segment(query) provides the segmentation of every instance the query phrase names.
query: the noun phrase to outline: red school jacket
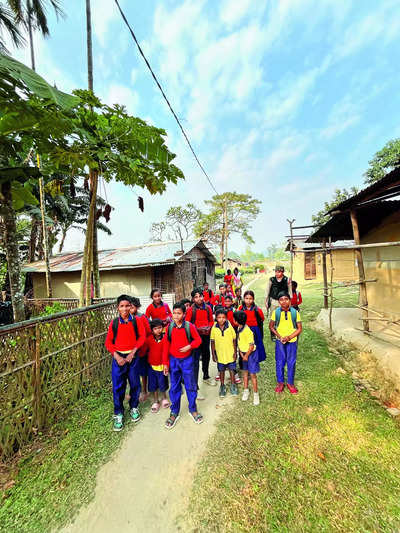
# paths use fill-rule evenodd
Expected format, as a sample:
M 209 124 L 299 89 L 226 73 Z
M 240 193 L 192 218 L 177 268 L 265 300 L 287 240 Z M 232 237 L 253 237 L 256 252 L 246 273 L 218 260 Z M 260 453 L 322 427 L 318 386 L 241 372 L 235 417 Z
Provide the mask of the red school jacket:
M 163 341 L 163 335 L 160 340 L 156 339 L 152 333 L 151 335 L 147 337 L 145 345 L 146 345 L 148 352 L 148 360 L 149 364 L 154 366 L 158 366 L 163 364 L 163 346 L 164 348 Z
M 200 308 L 193 304 L 193 306 L 189 307 L 186 313 L 185 320 L 189 322 L 192 322 L 194 307 L 196 307 L 196 313 L 194 325 L 198 328 L 207 327 L 211 328 L 214 325 L 212 309 L 208 304 L 203 303 L 203 304 Z
M 175 323 L 171 333 L 171 342 L 168 338 L 168 330 L 163 337 L 163 355 L 162 353 L 163 364 L 169 366 L 169 359 L 171 355 L 177 358 L 185 358 L 191 354 L 192 350 L 200 346 L 202 341 L 200 336 L 195 326 L 190 323 L 190 331 L 192 339 L 191 343 L 187 337 L 183 321 L 182 326 L 178 327 Z M 183 353 L 178 350 L 189 344 L 191 345 L 191 350 Z
M 238 324 L 235 320 L 233 315 L 234 311 L 234 308 L 232 307 L 228 308 L 227 306 L 226 308 L 227 314 L 227 318 L 228 320 L 234 328 L 238 328 Z
M 203 292 L 204 302 L 213 304 L 212 303 L 214 298 L 214 294 L 212 290 L 210 289 L 206 291 L 205 289 Z
M 302 304 L 302 299 L 301 292 L 297 291 L 299 292 L 295 291 L 297 292 L 293 292 L 293 295 L 291 301 L 291 306 L 295 307 L 296 306 L 300 306 L 298 305 Z
M 219 305 L 225 307 L 225 297 L 221 294 L 219 293 L 214 296 L 213 305 L 215 306 Z
M 247 316 L 247 321 L 246 323 L 249 327 L 258 326 L 256 314 L 254 305 L 249 309 L 248 309 L 243 305 L 239 307 L 239 311 L 240 310 L 245 312 Z M 262 321 L 266 320 L 265 319 L 262 309 L 258 307 L 258 314 Z
M 162 302 L 160 306 L 155 306 L 153 302 L 147 307 L 146 311 L 146 315 L 149 319 L 153 320 L 153 319 L 157 318 L 164 321 L 168 319 L 166 318 L 172 317 L 172 313 L 167 303 Z
M 109 326 L 105 342 L 106 349 L 112 354 L 116 351 L 129 351 L 135 348 L 141 349 L 146 340 L 145 330 L 141 320 L 136 320 L 138 332 L 138 338 L 136 338 L 135 330 L 132 324 L 132 316 L 126 323 L 119 316 L 119 323 L 115 343 L 113 341 L 112 320 Z

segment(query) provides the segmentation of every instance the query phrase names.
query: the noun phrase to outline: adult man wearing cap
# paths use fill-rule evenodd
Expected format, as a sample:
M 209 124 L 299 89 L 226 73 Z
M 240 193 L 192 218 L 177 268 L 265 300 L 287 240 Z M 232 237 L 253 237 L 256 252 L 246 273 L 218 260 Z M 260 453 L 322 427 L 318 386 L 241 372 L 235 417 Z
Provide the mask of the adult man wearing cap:
M 268 315 L 271 316 L 273 311 L 280 306 L 278 298 L 279 293 L 284 292 L 289 294 L 292 299 L 292 291 L 291 280 L 287 278 L 284 274 L 284 270 L 285 270 L 283 266 L 277 265 L 275 268 L 275 275 L 269 279 L 269 283 L 267 287 L 266 294 L 266 298 L 265 303 Z

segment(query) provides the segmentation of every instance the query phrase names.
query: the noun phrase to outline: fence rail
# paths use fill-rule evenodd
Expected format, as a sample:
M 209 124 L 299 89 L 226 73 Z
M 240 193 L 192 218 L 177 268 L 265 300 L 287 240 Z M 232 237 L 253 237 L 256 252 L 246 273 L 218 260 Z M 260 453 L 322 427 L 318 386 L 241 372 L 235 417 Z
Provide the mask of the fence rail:
M 115 304 L 106 302 L 45 317 L 41 317 L 6 326 L 0 327 L 0 459 L 12 456 L 22 446 L 33 438 L 39 430 L 47 427 L 64 416 L 74 402 L 90 390 L 103 385 L 108 378 L 110 363 L 104 345 L 107 325 L 115 313 Z

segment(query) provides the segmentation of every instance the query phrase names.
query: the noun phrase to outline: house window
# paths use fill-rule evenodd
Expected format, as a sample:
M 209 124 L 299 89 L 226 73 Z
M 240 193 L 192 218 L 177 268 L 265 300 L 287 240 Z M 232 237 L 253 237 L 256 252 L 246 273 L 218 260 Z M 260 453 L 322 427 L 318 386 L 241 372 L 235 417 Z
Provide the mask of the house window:
M 311 280 L 316 278 L 316 256 L 315 252 L 306 252 L 304 255 L 304 269 L 305 267 L 304 278 L 307 280 Z

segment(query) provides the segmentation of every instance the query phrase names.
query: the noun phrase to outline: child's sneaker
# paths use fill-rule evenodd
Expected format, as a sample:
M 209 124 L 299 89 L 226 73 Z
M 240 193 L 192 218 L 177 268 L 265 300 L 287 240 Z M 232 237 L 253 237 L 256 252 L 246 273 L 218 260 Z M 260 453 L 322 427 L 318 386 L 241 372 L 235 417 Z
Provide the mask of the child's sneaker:
M 236 396 L 237 394 L 238 396 L 238 389 L 236 384 L 234 383 L 232 384 L 231 384 L 230 388 L 230 392 L 231 394 Z
M 123 414 L 113 415 L 113 430 L 117 432 L 122 430 L 123 428 Z
M 221 385 L 220 387 L 219 394 L 220 397 L 225 397 L 226 395 L 226 387 L 225 385 Z
M 287 385 L 287 389 L 288 388 L 290 393 L 292 394 L 296 394 L 298 393 L 298 389 L 295 386 L 288 383 Z
M 203 393 L 199 390 L 197 392 L 197 400 L 201 400 L 199 401 L 205 400 L 205 397 Z
M 241 379 L 238 373 L 235 374 L 234 382 L 235 380 L 235 384 L 239 384 L 241 383 Z
M 244 389 L 243 392 L 242 397 L 242 401 L 247 401 L 249 399 L 249 395 L 250 395 L 249 389 Z
M 220 377 L 218 374 L 215 378 L 215 379 L 218 383 L 220 381 Z
M 253 395 L 253 405 L 259 405 L 260 403 L 259 393 L 258 392 L 254 392 Z
M 138 408 L 131 408 L 130 413 L 131 418 L 133 422 L 137 422 L 140 420 L 141 416 Z
M 282 393 L 284 389 L 284 383 L 278 383 L 275 389 L 275 392 L 278 393 Z

